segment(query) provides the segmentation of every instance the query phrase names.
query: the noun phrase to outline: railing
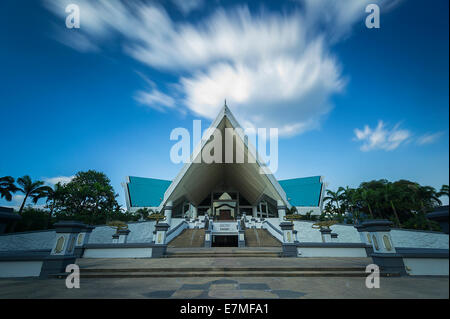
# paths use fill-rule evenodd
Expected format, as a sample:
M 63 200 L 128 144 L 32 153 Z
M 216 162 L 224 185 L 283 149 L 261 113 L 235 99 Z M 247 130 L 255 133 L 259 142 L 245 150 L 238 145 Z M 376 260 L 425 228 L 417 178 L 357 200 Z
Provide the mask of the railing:
M 185 229 L 188 227 L 188 223 L 186 221 L 182 221 L 182 222 L 172 229 L 169 230 L 166 235 L 166 243 L 168 243 L 177 236 Z
M 263 229 L 264 228 L 269 231 L 272 235 L 273 236 L 279 240 L 279 241 L 283 242 L 283 232 L 277 228 L 272 224 L 268 221 L 266 219 L 263 223 Z M 264 226 L 265 224 L 266 226 L 265 228 Z

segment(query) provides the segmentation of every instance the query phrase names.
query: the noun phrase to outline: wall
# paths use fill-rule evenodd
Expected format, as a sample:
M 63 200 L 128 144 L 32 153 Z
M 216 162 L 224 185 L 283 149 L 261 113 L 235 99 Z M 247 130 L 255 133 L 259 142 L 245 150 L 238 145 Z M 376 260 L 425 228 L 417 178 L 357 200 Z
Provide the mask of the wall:
M 51 249 L 54 243 L 55 237 L 55 231 L 33 231 L 31 232 L 16 233 L 10 234 L 0 235 L 0 251 L 9 251 L 26 250 Z
M 449 236 L 442 233 L 423 231 L 394 229 L 391 231 L 392 239 L 396 247 L 427 248 L 438 248 L 449 249 Z M 322 242 L 319 230 L 311 227 L 314 222 L 306 221 L 296 221 L 295 224 L 294 229 L 298 231 L 298 238 L 300 242 Z M 331 226 L 332 232 L 339 234 L 337 242 L 349 242 L 360 243 L 360 238 L 358 232 L 352 225 L 336 225 Z M 280 222 L 272 222 L 272 224 L 278 226 Z
M 51 249 L 54 242 L 55 231 L 36 231 L 21 233 L 0 235 L 0 251 L 34 250 L 39 249 Z M 423 231 L 403 230 L 394 229 L 392 232 L 392 238 L 396 247 L 427 248 L 449 248 L 449 239 L 448 235 L 441 233 Z M 143 243 L 152 241 L 154 226 L 155 222 L 138 222 L 129 224 L 130 233 L 128 237 L 128 243 Z M 298 233 L 299 242 L 322 242 L 319 230 L 310 228 L 314 222 L 304 221 L 296 221 L 294 226 Z M 359 243 L 360 239 L 359 235 L 355 228 L 351 225 L 335 225 L 330 228 L 339 235 L 337 242 Z M 115 230 L 107 226 L 103 225 L 95 228 L 90 237 L 89 243 L 112 243 L 112 234 Z M 268 219 L 275 227 L 279 228 L 280 223 L 278 218 L 270 218 Z M 172 221 L 172 227 L 175 227 L 184 220 L 180 218 L 174 218 Z

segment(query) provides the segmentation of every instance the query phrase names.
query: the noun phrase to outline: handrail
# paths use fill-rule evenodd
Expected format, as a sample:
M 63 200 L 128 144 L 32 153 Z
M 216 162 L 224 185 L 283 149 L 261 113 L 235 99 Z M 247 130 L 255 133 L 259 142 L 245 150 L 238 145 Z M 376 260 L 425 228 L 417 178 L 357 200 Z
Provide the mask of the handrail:
M 278 229 L 268 221 L 265 220 L 263 223 L 263 225 L 266 224 L 271 227 L 266 227 L 265 229 L 274 237 L 281 242 L 283 242 L 284 239 L 283 232 Z
M 186 221 L 182 221 L 182 222 L 177 225 L 177 226 L 172 229 L 171 229 L 167 232 L 166 236 L 168 236 L 175 231 L 180 227 L 181 227 L 182 224 L 187 224 Z
M 185 221 L 183 221 L 180 223 L 175 227 L 166 233 L 166 243 L 168 243 L 181 233 L 181 231 L 188 227 L 188 223 Z M 181 227 L 182 228 L 180 232 L 177 231 L 180 230 Z
M 276 226 L 272 225 L 273 224 L 268 221 L 266 219 L 263 223 L 263 224 L 266 223 L 273 229 L 278 233 L 281 235 L 283 235 L 283 232 L 275 227 Z

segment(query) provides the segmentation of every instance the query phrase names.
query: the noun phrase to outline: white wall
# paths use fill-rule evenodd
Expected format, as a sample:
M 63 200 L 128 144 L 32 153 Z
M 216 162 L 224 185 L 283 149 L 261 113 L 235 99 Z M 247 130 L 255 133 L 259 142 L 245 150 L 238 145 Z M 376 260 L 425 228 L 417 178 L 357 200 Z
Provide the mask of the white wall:
M 297 247 L 298 257 L 367 257 L 367 254 L 365 248 L 346 248 L 324 247 Z
M 402 258 L 405 265 L 406 270 L 409 275 L 442 275 L 449 276 L 449 262 L 448 258 Z
M 0 278 L 21 277 L 36 277 L 40 275 L 41 270 L 43 262 L 41 261 L 0 261 Z
M 152 255 L 152 248 L 91 248 L 87 248 L 84 253 L 83 258 L 150 258 Z

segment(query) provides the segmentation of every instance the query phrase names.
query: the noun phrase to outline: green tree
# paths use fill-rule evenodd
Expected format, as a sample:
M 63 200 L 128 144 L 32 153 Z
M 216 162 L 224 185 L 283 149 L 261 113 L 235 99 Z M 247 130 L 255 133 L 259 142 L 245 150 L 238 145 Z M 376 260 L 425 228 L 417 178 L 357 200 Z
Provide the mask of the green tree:
M 29 176 L 27 175 L 17 179 L 17 183 L 20 187 L 19 186 L 18 191 L 22 192 L 25 195 L 23 201 L 19 210 L 19 214 L 21 214 L 24 207 L 27 199 L 29 197 L 33 199 L 34 199 L 43 195 L 41 194 L 45 192 L 51 187 L 47 186 L 44 186 L 44 182 L 42 181 L 35 181 L 33 182 Z
M 15 181 L 13 177 L 10 176 L 0 177 L 0 198 L 4 198 L 8 201 L 12 201 L 12 194 L 19 190 L 18 189 L 15 185 L 14 183 Z
M 110 183 L 109 179 L 104 173 L 93 170 L 83 172 L 78 172 L 74 178 L 68 183 L 62 186 L 54 203 L 54 208 L 58 217 L 68 219 L 68 218 L 80 220 L 91 225 L 93 224 L 104 223 L 109 220 L 121 219 L 117 217 L 126 216 L 121 211 L 116 199 L 117 195 Z

